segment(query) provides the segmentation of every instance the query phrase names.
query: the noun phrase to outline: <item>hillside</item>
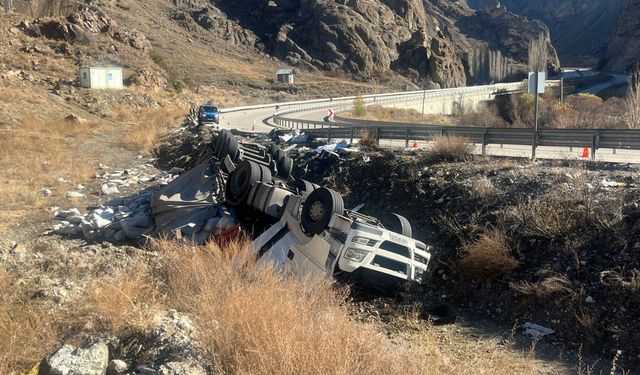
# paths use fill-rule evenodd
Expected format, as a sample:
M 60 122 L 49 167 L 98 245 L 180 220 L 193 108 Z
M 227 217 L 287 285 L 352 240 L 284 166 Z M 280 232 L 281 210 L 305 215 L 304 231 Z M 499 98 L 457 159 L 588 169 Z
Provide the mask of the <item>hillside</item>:
M 392 4 L 384 1 L 357 1 L 344 4 L 331 1 L 231 1 L 175 0 L 171 2 L 118 0 L 91 2 L 91 7 L 104 12 L 127 28 L 139 30 L 151 41 L 152 48 L 162 52 L 177 73 L 190 76 L 192 81 L 207 85 L 243 85 L 247 81 L 256 86 L 264 86 L 264 81 L 270 78 L 278 65 L 293 65 L 303 72 L 323 72 L 332 76 L 347 74 L 359 80 L 392 83 L 401 86 L 407 82 L 400 75 L 418 85 L 448 87 L 502 80 L 520 75 L 525 69 L 528 41 L 542 34 L 548 37 L 548 29 L 540 22 L 531 22 L 510 12 L 476 11 L 459 2 L 406 0 Z M 78 6 L 74 0 L 60 0 L 51 2 L 21 0 L 16 2 L 17 11 L 33 16 L 66 16 Z M 548 45 L 550 67 L 559 65 L 552 46 Z
M 640 11 L 640 1 L 634 0 L 624 0 L 622 8 L 616 21 L 614 31 L 608 49 L 606 65 L 609 69 L 616 70 L 628 70 L 634 67 L 638 62 L 640 58 L 640 23 L 639 19 Z

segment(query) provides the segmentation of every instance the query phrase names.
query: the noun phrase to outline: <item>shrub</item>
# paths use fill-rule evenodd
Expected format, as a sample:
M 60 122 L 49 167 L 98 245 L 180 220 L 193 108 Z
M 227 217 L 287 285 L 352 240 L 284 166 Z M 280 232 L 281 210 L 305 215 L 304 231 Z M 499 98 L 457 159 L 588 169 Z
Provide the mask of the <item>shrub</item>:
M 372 132 L 367 130 L 363 130 L 360 134 L 360 136 L 359 145 L 366 148 L 376 148 L 378 145 L 378 140 L 375 132 Z
M 354 115 L 358 117 L 362 117 L 366 116 L 367 112 L 367 110 L 365 104 L 364 99 L 361 94 L 357 94 L 354 100 Z
M 443 161 L 464 161 L 470 158 L 474 149 L 474 145 L 466 138 L 453 135 L 438 135 L 433 138 L 433 142 L 430 148 L 430 155 L 434 157 L 435 159 Z
M 479 280 L 484 280 L 499 277 L 516 268 L 520 264 L 511 254 L 511 248 L 504 232 L 500 229 L 493 227 L 480 236 L 476 241 L 463 243 L 463 256 L 458 262 L 457 267 L 460 272 L 473 278 Z

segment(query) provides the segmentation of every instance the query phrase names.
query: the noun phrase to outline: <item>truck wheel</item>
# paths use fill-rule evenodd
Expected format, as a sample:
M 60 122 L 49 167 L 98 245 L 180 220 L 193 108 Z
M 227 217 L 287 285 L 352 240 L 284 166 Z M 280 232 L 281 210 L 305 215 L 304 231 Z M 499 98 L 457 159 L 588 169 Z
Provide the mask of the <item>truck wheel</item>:
M 218 133 L 213 144 L 213 154 L 217 156 L 221 146 L 222 136 L 222 132 Z
M 220 140 L 217 146 L 216 155 L 217 156 L 219 160 L 223 160 L 226 155 L 227 150 L 229 142 L 229 135 L 226 130 L 223 130 L 219 135 Z
M 261 170 L 259 165 L 250 161 L 242 161 L 229 177 L 228 182 L 228 191 L 231 196 L 231 203 L 238 205 L 245 202 L 251 190 L 252 185 L 259 181 L 262 175 Z
M 306 180 L 300 179 L 296 179 L 293 184 L 300 192 L 304 192 L 308 194 L 309 194 L 316 189 L 320 187 L 319 186 L 310 182 Z
M 404 236 L 411 238 L 412 236 L 412 229 L 411 225 L 408 220 L 404 217 L 394 213 L 390 213 L 385 219 L 385 225 L 387 229 L 396 233 L 402 234 Z
M 281 157 L 283 158 L 278 159 L 277 169 L 278 171 L 278 176 L 284 179 L 288 179 L 291 175 L 293 167 L 293 161 L 290 157 L 286 156 Z
M 261 171 L 261 175 L 260 182 L 271 182 L 273 178 L 270 170 L 267 166 L 261 165 L 259 165 L 259 167 Z
M 228 144 L 227 153 L 234 162 L 238 159 L 239 155 L 239 145 L 238 141 L 235 137 L 231 137 Z
M 303 206 L 301 220 L 302 227 L 305 232 L 310 235 L 319 234 L 327 228 L 333 214 L 342 214 L 344 210 L 344 203 L 341 195 L 334 191 L 326 188 L 320 188 L 313 191 L 306 199 Z

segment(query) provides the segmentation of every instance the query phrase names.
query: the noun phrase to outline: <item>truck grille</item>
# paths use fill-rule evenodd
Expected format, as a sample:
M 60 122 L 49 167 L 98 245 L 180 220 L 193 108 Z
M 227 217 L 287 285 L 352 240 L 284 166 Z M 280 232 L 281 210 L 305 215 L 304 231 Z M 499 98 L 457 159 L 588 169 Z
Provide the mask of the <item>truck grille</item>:
M 407 273 L 407 268 L 406 264 L 387 258 L 380 256 L 375 256 L 372 262 L 373 265 L 401 273 L 405 276 Z
M 393 242 L 387 241 L 383 241 L 385 242 L 382 242 L 379 248 L 393 253 L 404 257 L 410 258 L 410 251 L 408 247 Z

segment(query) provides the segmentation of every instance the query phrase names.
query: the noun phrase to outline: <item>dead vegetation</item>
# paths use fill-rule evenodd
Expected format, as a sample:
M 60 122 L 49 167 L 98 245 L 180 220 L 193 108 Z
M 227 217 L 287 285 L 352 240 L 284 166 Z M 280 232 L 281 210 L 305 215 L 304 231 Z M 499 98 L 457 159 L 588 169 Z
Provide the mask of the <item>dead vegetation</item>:
M 127 132 L 122 136 L 121 145 L 128 149 L 142 153 L 145 155 L 151 155 L 154 151 L 160 138 L 168 133 L 173 126 L 180 123 L 186 114 L 184 109 L 173 107 L 169 108 L 163 108 L 159 110 L 145 109 L 140 110 L 134 115 L 134 119 Z M 119 112 L 122 119 L 122 112 Z
M 475 146 L 466 138 L 458 136 L 444 134 L 446 135 L 437 135 L 433 137 L 432 143 L 429 147 L 429 156 L 437 160 L 444 161 L 464 161 L 470 159 Z
M 148 335 L 155 316 L 160 312 L 172 308 L 186 314 L 197 326 L 199 343 L 216 373 L 245 374 L 303 373 L 308 374 L 422 374 L 427 367 L 434 374 L 473 372 L 480 374 L 536 373 L 540 364 L 526 353 L 513 352 L 491 341 L 466 339 L 446 330 L 437 330 L 410 314 L 404 318 L 409 327 L 391 339 L 384 335 L 380 323 L 362 323 L 353 319 L 345 293 L 327 280 L 311 280 L 291 274 L 281 274 L 269 267 L 254 267 L 254 260 L 245 243 L 233 243 L 223 249 L 211 243 L 202 248 L 176 242 L 160 241 L 152 244 L 150 250 L 160 255 L 159 261 L 137 260 L 108 274 L 88 270 L 68 276 L 71 281 L 84 277 L 84 272 L 95 273 L 82 296 L 65 305 L 54 305 L 32 296 L 33 290 L 29 282 L 21 283 L 0 268 L 0 373 L 27 371 L 58 346 L 60 341 L 76 344 L 93 335 L 112 335 L 123 339 L 122 345 L 143 345 L 133 356 L 144 356 L 148 343 L 143 340 L 131 341 Z M 129 347 L 117 349 L 129 354 Z
M 464 243 L 462 248 L 463 254 L 457 265 L 459 272 L 464 275 L 479 280 L 484 280 L 499 277 L 516 268 L 520 263 L 512 256 L 512 245 L 505 234 L 501 229 L 493 227 L 489 229 L 474 241 Z
M 63 119 L 49 121 L 31 120 L 22 121 L 21 126 L 0 133 L 0 142 L 3 146 L 0 155 L 0 168 L 2 172 L 2 183 L 0 187 L 0 193 L 3 197 L 2 203 L 0 233 L 8 226 L 27 217 L 40 214 L 42 209 L 54 202 L 44 198 L 42 189 L 46 187 L 63 196 L 66 188 L 82 183 L 92 176 L 94 168 L 84 160 L 77 160 L 75 156 L 75 148 L 82 138 L 101 130 L 102 124 L 90 121 L 68 121 Z

